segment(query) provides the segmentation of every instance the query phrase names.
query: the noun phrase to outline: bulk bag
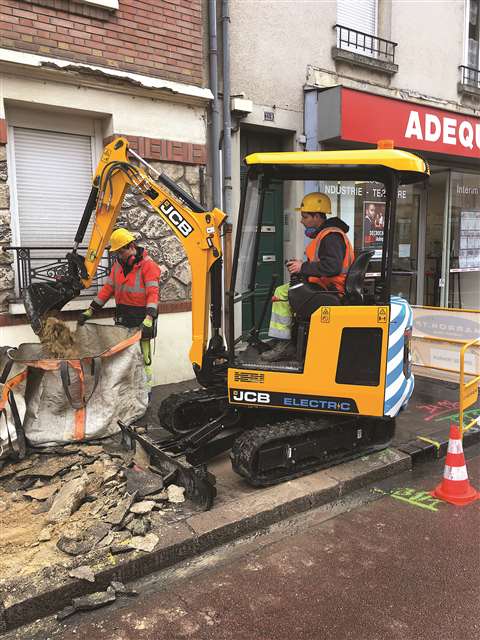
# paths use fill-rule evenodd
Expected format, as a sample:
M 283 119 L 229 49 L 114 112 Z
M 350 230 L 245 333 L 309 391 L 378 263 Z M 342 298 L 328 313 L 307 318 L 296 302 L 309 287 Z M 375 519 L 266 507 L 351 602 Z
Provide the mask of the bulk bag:
M 143 416 L 149 403 L 144 366 L 140 346 L 141 331 L 124 327 L 88 323 L 78 328 L 75 335 L 76 349 L 75 357 L 63 359 L 50 357 L 42 344 L 31 343 L 22 345 L 11 354 L 11 359 L 28 367 L 25 395 L 26 409 L 24 427 L 26 439 L 33 446 L 45 446 L 107 437 L 119 431 L 117 419 L 128 423 Z

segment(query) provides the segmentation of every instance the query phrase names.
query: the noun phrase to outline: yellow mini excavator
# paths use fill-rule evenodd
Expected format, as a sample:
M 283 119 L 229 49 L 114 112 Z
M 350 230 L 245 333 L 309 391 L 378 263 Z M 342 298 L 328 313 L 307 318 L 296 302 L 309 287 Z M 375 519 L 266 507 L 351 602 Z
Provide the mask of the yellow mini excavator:
M 205 464 L 219 453 L 230 449 L 233 469 L 257 487 L 279 483 L 387 446 L 394 433 L 396 415 L 407 403 L 413 390 L 409 345 L 413 314 L 406 300 L 391 295 L 396 200 L 399 186 L 425 180 L 430 173 L 425 161 L 413 154 L 389 148 L 351 151 L 256 153 L 245 158 L 247 169 L 237 226 L 231 285 L 226 295 L 229 321 L 227 345 L 221 333 L 223 303 L 222 280 L 222 227 L 226 216 L 218 209 L 207 211 L 169 178 L 152 167 L 129 148 L 126 138 L 118 138 L 105 147 L 94 177 L 92 189 L 71 250 L 67 255 L 68 272 L 49 283 L 34 283 L 26 290 L 25 305 L 33 329 L 38 333 L 48 312 L 62 307 L 91 284 L 129 187 L 153 207 L 182 243 L 191 266 L 192 290 L 192 343 L 189 356 L 201 388 L 166 398 L 159 409 L 160 423 L 172 436 L 158 443 L 136 431 L 133 425 L 120 424 L 125 440 L 132 446 L 139 441 L 155 458 L 157 466 L 170 477 L 180 473 L 189 495 L 209 509 L 217 492 Z M 345 294 L 325 305 L 312 284 L 300 280 L 290 301 L 295 315 L 297 355 L 289 361 L 267 363 L 259 357 L 270 345 L 261 338 L 261 325 L 267 313 L 275 281 L 259 297 L 260 241 L 272 184 L 288 184 L 296 181 L 314 183 L 320 191 L 328 185 L 340 194 L 344 186 L 367 195 L 374 186 L 377 201 L 380 193 L 384 209 L 383 236 L 378 247 L 358 254 L 347 275 Z M 93 230 L 85 256 L 77 252 L 93 215 Z M 278 211 L 278 224 L 283 224 L 283 211 Z

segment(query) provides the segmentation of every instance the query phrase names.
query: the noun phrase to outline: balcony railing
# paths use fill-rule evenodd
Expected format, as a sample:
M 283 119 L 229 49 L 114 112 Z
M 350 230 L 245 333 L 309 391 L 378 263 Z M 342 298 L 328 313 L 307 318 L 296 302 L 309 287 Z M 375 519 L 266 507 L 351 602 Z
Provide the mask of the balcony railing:
M 71 247 L 8 247 L 8 251 L 13 255 L 15 269 L 15 299 L 21 300 L 25 289 L 33 282 L 48 282 L 68 273 L 68 264 L 65 256 L 67 252 L 71 251 Z M 87 296 L 95 295 L 103 283 L 103 279 L 109 274 L 112 264 L 112 259 L 108 253 L 102 259 L 99 265 L 92 285 L 89 289 L 82 291 L 80 295 Z M 87 248 L 79 248 L 79 254 L 84 255 Z
M 460 71 L 460 83 L 462 86 L 469 87 L 476 89 L 480 89 L 480 70 L 472 67 L 462 65 L 459 67 Z
M 359 31 L 338 24 L 334 25 L 337 35 L 337 47 L 341 49 L 367 56 L 385 62 L 395 64 L 395 50 L 397 43 Z

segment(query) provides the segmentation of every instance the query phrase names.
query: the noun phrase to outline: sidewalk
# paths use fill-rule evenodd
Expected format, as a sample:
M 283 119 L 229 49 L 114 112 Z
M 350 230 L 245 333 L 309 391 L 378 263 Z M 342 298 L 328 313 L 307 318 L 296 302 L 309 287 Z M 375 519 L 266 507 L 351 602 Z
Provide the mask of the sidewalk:
M 94 546 L 87 554 L 73 557 L 65 555 L 64 562 L 42 568 L 36 573 L 0 582 L 0 632 L 57 612 L 69 605 L 74 597 L 106 590 L 112 580 L 127 582 L 176 563 L 300 513 L 335 500 L 367 485 L 411 468 L 413 464 L 444 455 L 450 424 L 458 412 L 458 385 L 417 377 L 415 392 L 408 409 L 399 416 L 395 440 L 389 449 L 317 472 L 299 479 L 269 488 L 259 489 L 251 487 L 232 471 L 228 455 L 224 454 L 209 465 L 209 470 L 216 475 L 218 495 L 211 511 L 201 512 L 188 503 L 175 508 L 167 518 L 157 522 L 152 531 L 159 539 L 152 552 L 134 550 L 113 555 L 107 547 Z M 198 386 L 194 381 L 155 388 L 147 421 L 155 424 L 159 403 L 169 394 Z M 69 576 L 70 569 L 87 564 L 94 574 L 94 582 Z M 466 433 L 465 447 L 480 440 L 480 426 Z M 478 405 L 471 413 L 471 418 L 480 415 Z M 54 540 L 43 544 L 55 544 Z

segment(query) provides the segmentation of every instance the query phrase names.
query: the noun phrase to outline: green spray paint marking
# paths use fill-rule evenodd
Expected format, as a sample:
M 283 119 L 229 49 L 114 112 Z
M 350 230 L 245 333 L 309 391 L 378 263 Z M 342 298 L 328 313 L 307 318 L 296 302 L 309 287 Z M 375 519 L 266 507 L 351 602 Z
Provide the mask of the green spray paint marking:
M 425 491 L 418 491 L 415 489 L 405 487 L 405 488 L 392 489 L 391 491 L 384 491 L 380 489 L 374 489 L 374 491 L 387 495 L 393 498 L 410 504 L 414 506 L 436 512 L 438 511 L 437 507 L 442 501 L 435 498 Z

